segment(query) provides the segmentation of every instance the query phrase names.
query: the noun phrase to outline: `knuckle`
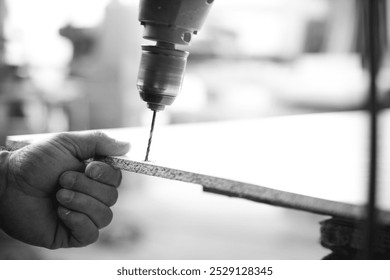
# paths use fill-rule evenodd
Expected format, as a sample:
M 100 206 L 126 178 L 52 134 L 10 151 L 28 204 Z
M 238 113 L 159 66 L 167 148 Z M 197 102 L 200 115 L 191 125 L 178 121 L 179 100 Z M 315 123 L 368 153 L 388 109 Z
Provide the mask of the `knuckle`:
M 101 162 L 96 162 L 96 163 L 100 169 L 103 176 L 107 177 L 107 176 L 111 177 L 113 172 L 113 168 L 109 164 Z
M 98 240 L 99 236 L 99 232 L 97 229 L 95 230 L 88 235 L 85 242 L 86 244 L 87 245 L 95 243 Z
M 112 168 L 111 166 L 111 176 L 109 177 L 110 179 L 110 185 L 114 186 L 115 187 L 119 187 L 120 183 L 121 185 L 122 177 L 122 173 L 120 169 Z
M 81 247 L 86 246 L 93 243 L 97 241 L 99 236 L 99 232 L 98 230 L 91 220 L 87 215 L 75 212 L 71 212 L 67 217 L 67 223 L 72 232 L 72 236 L 74 237 L 74 244 L 72 244 L 72 247 Z
M 122 173 L 120 169 L 117 169 L 117 182 L 116 187 L 119 187 L 122 181 Z
M 94 131 L 92 133 L 94 137 L 99 138 L 104 138 L 108 136 L 103 132 L 98 130 Z
M 69 216 L 69 218 L 74 226 L 80 228 L 81 228 L 88 224 L 89 220 L 87 216 L 85 215 L 80 214 L 76 214 L 72 215 L 72 212 Z
M 83 180 L 82 178 L 83 174 L 78 172 L 72 174 L 73 178 L 73 186 L 78 189 L 79 189 L 82 184 L 83 184 Z
M 58 141 L 63 140 L 65 137 L 65 139 L 69 137 L 69 133 L 67 132 L 61 132 L 57 134 L 52 137 L 53 140 Z
M 56 145 L 58 148 L 67 150 L 76 155 L 81 155 L 81 150 L 75 139 L 76 134 L 71 132 L 63 132 L 56 135 L 51 139 L 52 143 L 56 143 Z
M 113 218 L 113 213 L 109 207 L 106 212 L 105 210 L 105 213 L 102 218 L 101 222 L 99 224 L 99 228 L 102 228 L 108 226 L 111 222 Z
M 87 233 L 87 231 L 82 237 L 78 237 L 77 239 L 79 244 L 75 247 L 82 247 L 87 246 L 94 243 L 98 240 L 99 236 L 99 231 L 96 229 L 95 229 L 91 231 Z
M 112 206 L 117 202 L 118 198 L 119 194 L 118 196 L 118 191 L 116 189 L 112 189 L 108 194 L 108 206 Z

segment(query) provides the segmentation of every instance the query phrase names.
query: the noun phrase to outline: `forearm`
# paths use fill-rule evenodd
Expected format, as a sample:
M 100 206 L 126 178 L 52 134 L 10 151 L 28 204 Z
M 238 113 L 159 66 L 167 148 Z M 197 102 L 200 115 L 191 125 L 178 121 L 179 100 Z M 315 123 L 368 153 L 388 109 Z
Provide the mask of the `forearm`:
M 11 152 L 5 151 L 0 151 L 0 203 L 1 205 L 1 200 L 7 186 L 7 180 L 8 168 L 8 164 L 10 153 Z

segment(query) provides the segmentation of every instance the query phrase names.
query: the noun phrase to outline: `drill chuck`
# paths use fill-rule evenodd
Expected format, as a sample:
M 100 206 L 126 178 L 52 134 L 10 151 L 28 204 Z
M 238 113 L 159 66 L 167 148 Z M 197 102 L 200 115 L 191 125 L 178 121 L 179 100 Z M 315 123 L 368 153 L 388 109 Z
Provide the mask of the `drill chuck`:
M 157 111 L 163 110 L 167 105 L 171 105 L 181 90 L 182 83 L 187 62 L 188 52 L 175 49 L 175 45 L 189 45 L 192 39 L 192 35 L 197 33 L 203 23 L 214 0 L 141 0 L 140 5 L 139 20 L 144 27 L 144 38 L 150 40 L 157 42 L 156 46 L 142 46 L 142 53 L 137 82 L 137 87 L 142 98 L 153 112 L 153 116 L 150 134 L 145 160 L 148 161 L 154 126 Z
M 138 77 L 137 85 L 141 98 L 147 103 L 149 108 L 154 111 L 159 111 L 164 109 L 166 105 L 171 105 L 180 91 L 185 70 L 188 54 L 188 52 L 160 46 L 142 46 L 142 54 Z
M 157 42 L 157 46 L 143 46 L 141 60 L 137 82 L 137 86 L 141 97 L 153 111 L 159 111 L 164 109 L 166 105 L 171 105 L 180 91 L 185 70 L 188 52 L 175 49 L 175 45 L 189 45 L 192 40 L 192 35 L 195 35 L 200 29 L 214 1 L 215 0 L 140 0 L 139 20 L 144 27 L 144 39 L 151 40 Z

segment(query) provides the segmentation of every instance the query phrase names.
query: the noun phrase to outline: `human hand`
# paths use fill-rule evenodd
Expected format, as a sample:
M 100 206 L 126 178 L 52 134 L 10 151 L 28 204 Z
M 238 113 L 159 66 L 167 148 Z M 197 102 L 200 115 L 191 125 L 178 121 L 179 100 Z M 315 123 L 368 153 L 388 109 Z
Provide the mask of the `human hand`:
M 97 240 L 100 229 L 108 225 L 112 219 L 112 212 L 110 208 L 116 202 L 118 194 L 117 189 L 121 181 L 121 171 L 101 162 L 93 161 L 86 165 L 83 161 L 96 156 L 122 155 L 128 152 L 130 144 L 117 141 L 99 132 L 79 132 L 77 133 L 63 133 L 43 142 L 29 145 L 8 155 L 7 160 L 6 185 L 0 195 L 0 227 L 9 235 L 28 244 L 54 249 L 72 247 L 81 247 L 92 243 Z

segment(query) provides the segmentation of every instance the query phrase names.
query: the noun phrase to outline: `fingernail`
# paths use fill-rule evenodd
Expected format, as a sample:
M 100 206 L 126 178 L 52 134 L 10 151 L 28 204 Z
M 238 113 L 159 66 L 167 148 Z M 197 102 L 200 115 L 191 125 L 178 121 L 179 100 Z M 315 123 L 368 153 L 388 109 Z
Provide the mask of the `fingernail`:
M 74 184 L 76 179 L 74 175 L 70 174 L 65 174 L 61 176 L 60 181 L 61 186 L 68 189 L 72 188 Z
M 101 168 L 97 165 L 92 165 L 91 169 L 90 170 L 90 175 L 92 179 L 98 179 L 100 177 L 101 173 Z
M 73 200 L 75 193 L 73 191 L 65 190 L 67 189 L 63 189 L 58 192 L 58 197 L 57 197 L 60 202 L 68 203 Z

